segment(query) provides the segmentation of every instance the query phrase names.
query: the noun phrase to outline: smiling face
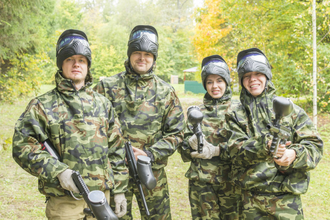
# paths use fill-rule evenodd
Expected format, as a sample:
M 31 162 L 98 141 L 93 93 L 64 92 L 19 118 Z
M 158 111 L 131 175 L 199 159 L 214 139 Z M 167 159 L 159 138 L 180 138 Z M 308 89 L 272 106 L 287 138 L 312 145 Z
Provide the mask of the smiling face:
M 243 86 L 250 92 L 252 96 L 256 97 L 260 95 L 264 91 L 267 79 L 265 75 L 259 72 L 250 72 L 245 74 L 244 75 L 242 80 L 243 82 Z
M 88 62 L 86 57 L 82 55 L 74 55 L 70 57 L 69 57 L 64 60 L 62 65 L 63 77 L 67 79 L 71 79 L 73 82 L 77 90 L 78 90 L 83 86 L 85 85 L 85 79 L 87 75 L 88 71 Z
M 212 98 L 217 99 L 222 97 L 225 92 L 226 88 L 226 83 L 224 79 L 221 76 L 212 74 L 206 77 L 206 89 L 208 93 Z
M 135 72 L 141 75 L 144 74 L 145 74 L 149 71 L 153 64 L 154 59 L 154 55 L 151 53 L 143 51 L 135 51 L 131 54 L 130 59 L 130 63 Z

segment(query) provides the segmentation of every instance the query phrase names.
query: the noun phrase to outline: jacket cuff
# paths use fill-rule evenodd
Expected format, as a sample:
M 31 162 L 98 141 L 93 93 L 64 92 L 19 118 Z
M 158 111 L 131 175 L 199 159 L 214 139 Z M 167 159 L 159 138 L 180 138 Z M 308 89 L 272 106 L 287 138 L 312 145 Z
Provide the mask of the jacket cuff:
M 145 151 L 145 152 L 147 155 L 151 160 L 151 162 L 154 162 L 155 160 L 153 155 L 150 151 L 146 150 Z

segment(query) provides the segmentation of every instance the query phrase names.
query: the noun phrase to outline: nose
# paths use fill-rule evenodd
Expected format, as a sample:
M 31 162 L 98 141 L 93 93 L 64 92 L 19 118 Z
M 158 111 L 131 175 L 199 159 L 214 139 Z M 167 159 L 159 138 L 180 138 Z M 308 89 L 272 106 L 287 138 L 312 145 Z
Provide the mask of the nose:
M 79 66 L 79 63 L 77 59 L 74 59 L 73 67 L 74 66 Z
M 143 54 L 141 54 L 140 57 L 141 60 L 144 60 L 145 59 L 145 55 Z
M 255 81 L 256 79 L 256 75 L 252 74 L 250 77 L 250 81 Z

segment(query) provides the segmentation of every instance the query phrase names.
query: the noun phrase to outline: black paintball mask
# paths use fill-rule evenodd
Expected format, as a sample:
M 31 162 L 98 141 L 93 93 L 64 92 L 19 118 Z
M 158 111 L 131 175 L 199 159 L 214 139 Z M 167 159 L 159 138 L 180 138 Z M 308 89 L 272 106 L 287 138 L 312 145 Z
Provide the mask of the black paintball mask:
M 69 57 L 73 56 L 74 55 L 82 55 L 86 57 L 88 61 L 88 66 L 90 69 L 92 57 L 91 56 L 91 51 L 86 34 L 83 31 L 71 29 L 68 29 L 62 33 L 57 42 L 56 49 L 56 60 L 58 69 L 61 70 L 62 68 L 63 61 Z
M 218 75 L 222 77 L 225 81 L 227 85 L 227 87 L 230 83 L 231 82 L 229 69 L 227 64 L 223 58 L 221 56 L 217 55 L 213 55 L 211 56 L 205 57 L 202 62 L 202 69 L 201 76 L 204 88 L 205 88 L 206 91 L 206 80 L 209 75 Z
M 239 78 L 239 82 L 240 82 L 242 86 L 242 80 L 243 76 L 245 73 L 254 72 L 259 72 L 263 74 L 267 77 L 268 80 L 271 80 L 272 78 L 271 66 L 267 58 L 263 52 L 257 48 L 249 48 L 251 49 L 244 50 L 240 52 L 239 53 L 237 57 L 237 70 Z
M 154 61 L 156 61 L 158 54 L 158 34 L 155 28 L 149 25 L 138 25 L 132 29 L 131 33 L 129 37 L 127 54 L 128 58 L 129 59 L 131 55 L 134 51 L 143 51 L 151 53 L 154 55 Z

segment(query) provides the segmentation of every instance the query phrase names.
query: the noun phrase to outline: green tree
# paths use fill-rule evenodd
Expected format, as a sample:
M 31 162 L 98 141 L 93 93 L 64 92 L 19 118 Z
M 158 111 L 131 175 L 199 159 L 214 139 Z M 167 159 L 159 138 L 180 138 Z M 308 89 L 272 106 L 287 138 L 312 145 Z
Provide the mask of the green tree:
M 241 50 L 253 47 L 257 47 L 264 51 L 271 63 L 273 75 L 273 81 L 277 87 L 279 94 L 307 95 L 311 95 L 312 83 L 312 61 L 313 57 L 312 44 L 312 28 L 311 1 L 273 0 L 266 1 L 254 0 L 247 1 L 243 0 L 232 1 L 226 0 L 205 0 L 205 7 L 199 10 L 196 19 L 197 24 L 196 26 L 197 30 L 194 39 L 194 43 L 196 50 L 200 57 L 211 51 L 223 55 L 232 67 L 236 68 L 236 59 L 237 53 Z M 329 1 L 318 1 L 317 15 L 318 33 L 318 67 L 325 70 L 319 76 L 319 80 L 327 81 L 329 78 L 328 70 L 326 69 L 329 65 L 328 57 L 329 51 Z M 327 86 L 321 85 L 320 92 L 324 94 Z M 213 22 L 218 20 L 218 25 Z
M 34 62 L 35 60 L 39 60 L 45 63 L 50 61 L 49 60 L 42 49 L 46 42 L 46 38 L 47 34 L 46 27 L 48 23 L 47 15 L 53 12 L 55 0 L 47 0 L 43 1 L 39 0 L 24 1 L 16 0 L 0 0 L 0 100 L 10 101 L 21 95 L 25 95 L 34 89 L 38 89 L 38 75 L 41 70 L 38 63 Z

